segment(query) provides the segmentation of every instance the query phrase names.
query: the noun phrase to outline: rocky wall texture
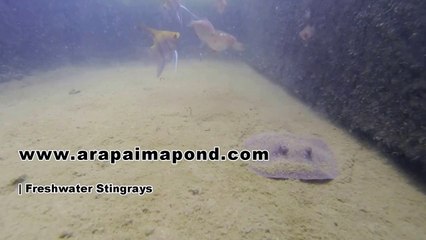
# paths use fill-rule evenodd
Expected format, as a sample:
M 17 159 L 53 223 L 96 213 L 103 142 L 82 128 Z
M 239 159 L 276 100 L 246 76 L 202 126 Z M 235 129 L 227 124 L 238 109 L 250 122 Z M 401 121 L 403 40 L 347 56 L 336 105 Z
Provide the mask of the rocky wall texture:
M 372 141 L 383 151 L 392 155 L 405 165 L 426 170 L 426 44 L 426 1 L 422 0 L 401 1 L 397 0 L 307 0 L 303 1 L 281 0 L 248 0 L 243 8 L 244 28 L 246 30 L 247 58 L 250 64 L 259 71 L 282 85 L 319 111 L 325 113 L 331 118 L 351 131 Z

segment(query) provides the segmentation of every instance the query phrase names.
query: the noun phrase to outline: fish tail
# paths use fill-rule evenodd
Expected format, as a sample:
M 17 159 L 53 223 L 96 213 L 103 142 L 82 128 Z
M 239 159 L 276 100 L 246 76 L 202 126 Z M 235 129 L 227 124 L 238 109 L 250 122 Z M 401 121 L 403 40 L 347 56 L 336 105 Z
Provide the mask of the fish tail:
M 140 23 L 139 25 L 139 29 L 148 33 L 153 36 L 155 35 L 155 31 L 154 29 L 149 27 L 143 23 Z
M 177 72 L 178 60 L 178 53 L 176 49 L 174 52 L 174 58 L 175 56 L 174 63 L 175 72 Z
M 165 67 L 166 61 L 164 57 L 159 57 L 157 61 L 158 61 L 157 64 L 157 77 L 160 77 Z

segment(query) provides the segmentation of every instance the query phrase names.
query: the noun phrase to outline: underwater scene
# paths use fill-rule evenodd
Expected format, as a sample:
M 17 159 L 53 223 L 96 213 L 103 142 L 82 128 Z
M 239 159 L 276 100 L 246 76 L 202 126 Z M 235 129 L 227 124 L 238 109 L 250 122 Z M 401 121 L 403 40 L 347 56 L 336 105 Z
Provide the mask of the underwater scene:
M 219 239 L 299 240 L 306 239 L 426 239 L 426 2 L 422 0 L 389 0 L 371 1 L 349 0 L 0 0 L 0 239 L 144 239 L 148 240 Z

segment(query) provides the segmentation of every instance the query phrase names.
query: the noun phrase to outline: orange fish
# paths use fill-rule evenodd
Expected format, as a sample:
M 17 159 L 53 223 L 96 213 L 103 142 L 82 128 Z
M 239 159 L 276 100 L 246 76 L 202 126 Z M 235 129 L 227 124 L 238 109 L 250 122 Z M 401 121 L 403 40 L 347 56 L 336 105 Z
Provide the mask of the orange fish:
M 216 8 L 219 13 L 222 14 L 224 13 L 225 9 L 226 8 L 228 3 L 227 4 L 227 0 L 216 0 Z
M 180 36 L 179 32 L 166 31 L 158 30 L 148 27 L 141 23 L 141 29 L 149 33 L 153 40 L 153 44 L 150 49 L 156 54 L 157 60 L 157 77 L 159 77 L 163 71 L 166 63 L 170 59 L 172 55 L 174 55 L 175 65 L 175 72 L 177 69 L 178 57 L 177 48 L 178 40 Z
M 244 47 L 242 43 L 241 43 L 232 35 L 225 32 L 219 30 L 215 30 L 214 26 L 206 19 L 201 20 L 195 20 L 191 22 L 189 26 L 193 27 L 197 35 L 202 42 L 208 46 L 213 50 L 218 52 L 227 50 L 227 49 L 231 48 L 238 51 L 244 51 Z

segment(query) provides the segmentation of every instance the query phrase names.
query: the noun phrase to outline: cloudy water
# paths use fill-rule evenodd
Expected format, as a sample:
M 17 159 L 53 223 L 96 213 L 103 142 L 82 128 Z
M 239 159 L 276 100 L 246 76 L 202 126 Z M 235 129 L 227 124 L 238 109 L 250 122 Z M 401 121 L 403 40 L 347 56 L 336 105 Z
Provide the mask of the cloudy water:
M 296 1 L 288 0 L 67 0 L 0 0 L 0 213 L 0 239 L 348 239 L 425 239 L 426 201 L 423 177 L 426 170 L 424 87 L 424 23 L 418 20 L 424 14 L 423 1 L 362 3 L 355 0 Z

